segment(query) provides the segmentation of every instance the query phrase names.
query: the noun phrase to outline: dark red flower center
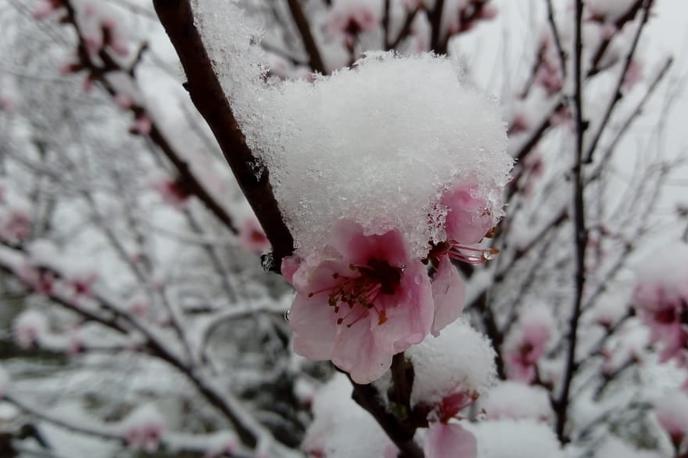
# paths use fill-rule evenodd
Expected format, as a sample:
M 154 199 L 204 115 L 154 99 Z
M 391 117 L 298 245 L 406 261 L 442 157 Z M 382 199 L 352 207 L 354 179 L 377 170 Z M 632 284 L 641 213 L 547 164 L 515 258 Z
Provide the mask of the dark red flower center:
M 333 308 L 335 314 L 340 314 L 343 304 L 347 309 L 337 320 L 337 324 L 346 324 L 349 328 L 368 315 L 372 309 L 378 316 L 378 324 L 383 325 L 387 320 L 385 308 L 377 302 L 381 295 L 392 295 L 396 293 L 400 285 L 404 268 L 395 266 L 384 260 L 376 259 L 371 259 L 364 265 L 349 265 L 351 275 L 335 273 L 331 276 L 336 280 L 334 285 L 319 291 L 309 293 L 309 297 L 322 293 L 328 293 L 328 305 Z

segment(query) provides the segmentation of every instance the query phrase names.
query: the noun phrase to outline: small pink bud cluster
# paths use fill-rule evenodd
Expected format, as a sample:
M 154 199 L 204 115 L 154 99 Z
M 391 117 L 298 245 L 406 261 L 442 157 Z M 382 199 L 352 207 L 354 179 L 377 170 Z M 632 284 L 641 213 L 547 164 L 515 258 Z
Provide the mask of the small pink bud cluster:
M 537 375 L 537 364 L 544 354 L 555 328 L 554 320 L 548 308 L 544 307 L 533 307 L 526 310 L 521 316 L 514 331 L 506 339 L 504 349 L 507 375 L 510 379 L 528 383 L 533 382 Z
M 437 335 L 443 328 L 457 319 L 463 311 L 464 284 L 451 260 L 474 264 L 482 263 L 496 253 L 476 246 L 496 223 L 495 212 L 475 184 L 459 184 L 444 193 L 438 204 L 446 208 L 446 241 L 433 244 L 426 259 L 414 259 L 409 254 L 408 244 L 399 230 L 391 229 L 381 234 L 369 234 L 358 223 L 342 219 L 334 229 L 330 244 L 320 252 L 314 253 L 307 259 L 286 258 L 282 267 L 283 274 L 298 291 L 290 313 L 290 325 L 294 334 L 294 348 L 297 353 L 315 360 L 330 360 L 359 383 L 369 383 L 378 378 L 390 367 L 393 356 L 422 341 L 430 333 Z
M 536 73 L 535 78 L 536 84 L 543 88 L 548 95 L 553 95 L 558 93 L 562 90 L 564 83 L 563 77 L 559 60 L 560 58 L 557 54 L 555 46 L 553 42 L 553 38 L 548 34 L 541 40 L 539 54 L 540 64 Z

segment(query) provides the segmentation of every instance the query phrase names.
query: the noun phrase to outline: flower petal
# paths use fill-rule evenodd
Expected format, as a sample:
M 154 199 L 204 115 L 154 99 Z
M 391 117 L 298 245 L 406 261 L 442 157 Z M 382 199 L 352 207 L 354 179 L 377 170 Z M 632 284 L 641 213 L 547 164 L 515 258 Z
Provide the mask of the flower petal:
M 438 269 L 432 281 L 432 292 L 434 303 L 434 320 L 432 326 L 432 334 L 435 336 L 439 335 L 440 330 L 453 322 L 460 316 L 463 311 L 465 299 L 465 286 L 462 279 L 448 257 L 442 256 Z

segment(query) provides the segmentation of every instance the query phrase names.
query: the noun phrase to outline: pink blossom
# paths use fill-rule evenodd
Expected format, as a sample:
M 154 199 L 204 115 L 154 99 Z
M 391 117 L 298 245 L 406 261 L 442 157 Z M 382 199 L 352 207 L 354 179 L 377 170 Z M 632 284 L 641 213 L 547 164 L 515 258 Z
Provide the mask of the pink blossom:
M 62 6 L 62 0 L 41 0 L 35 7 L 32 13 L 34 19 L 38 20 L 42 20 L 46 19 L 50 16 Z
M 640 316 L 644 323 L 649 327 L 651 340 L 656 343 L 661 343 L 662 347 L 660 358 L 662 362 L 677 358 L 681 359 L 684 349 L 688 348 L 688 331 L 683 320 L 684 316 L 688 311 L 688 306 L 684 295 L 685 291 L 672 290 L 660 284 L 652 283 L 645 283 L 637 286 L 634 295 L 634 300 Z
M 536 364 L 544 354 L 554 328 L 554 323 L 549 310 L 545 307 L 534 307 L 529 310 L 526 310 L 519 320 L 518 327 L 509 337 L 505 343 L 505 358 L 507 373 L 510 379 L 526 382 L 531 382 L 535 376 Z
M 468 182 L 460 184 L 445 192 L 441 199 L 441 204 L 447 207 L 446 225 L 447 239 L 460 244 L 469 245 L 479 243 L 496 223 L 497 219 L 486 198 L 482 195 L 476 184 Z
M 26 211 L 19 209 L 11 209 L 4 215 L 2 215 L 2 219 L 0 223 L 0 237 L 11 242 L 20 242 L 26 240 L 29 236 L 31 232 L 31 217 Z
M 6 95 L 0 95 L 0 111 L 10 112 L 14 111 L 15 107 L 15 103 L 13 99 L 10 97 Z
M 437 336 L 439 331 L 456 320 L 462 314 L 465 301 L 465 286 L 463 281 L 447 255 L 439 259 L 439 264 L 436 272 L 432 280 L 432 291 L 435 308 L 435 313 L 432 326 L 432 334 Z
M 257 253 L 262 253 L 266 251 L 270 248 L 270 243 L 258 220 L 254 215 L 245 219 L 240 227 L 239 236 L 239 240 L 242 246 L 248 250 Z
M 343 35 L 348 46 L 352 45 L 353 41 L 359 34 L 373 30 L 379 25 L 379 11 L 378 13 L 368 0 L 338 0 L 329 12 L 327 23 L 327 29 L 329 33 L 335 36 Z
M 144 113 L 139 113 L 136 117 L 133 124 L 130 128 L 130 132 L 134 134 L 141 135 L 147 135 L 151 132 L 153 125 L 151 118 Z
M 509 135 L 516 135 L 525 132 L 529 129 L 530 125 L 528 118 L 524 113 L 516 113 L 513 117 L 508 132 Z
M 70 279 L 70 283 L 73 289 L 76 296 L 90 296 L 92 293 L 93 284 L 94 285 L 98 279 L 97 273 L 91 272 L 86 272 L 74 276 Z
M 117 93 L 115 97 L 114 98 L 115 103 L 121 108 L 126 110 L 131 108 L 134 104 L 132 97 L 126 94 L 122 93 Z
M 627 71 L 625 75 L 624 84 L 625 89 L 630 89 L 643 79 L 643 67 L 641 63 L 637 59 L 631 60 L 631 61 Z
M 431 285 L 425 267 L 420 261 L 409 258 L 406 242 L 398 231 L 392 230 L 380 235 L 366 235 L 360 225 L 343 219 L 336 227 L 332 241 L 313 268 L 303 262 L 293 277 L 297 294 L 291 310 L 290 325 L 294 333 L 294 348 L 297 353 L 314 360 L 332 360 L 335 365 L 348 372 L 356 383 L 369 383 L 378 378 L 390 367 L 393 355 L 403 351 L 411 345 L 420 343 L 431 330 L 434 313 Z
M 108 18 L 102 21 L 102 28 L 104 45 L 109 47 L 114 53 L 122 57 L 126 57 L 128 55 L 129 51 L 128 45 L 119 32 L 119 28 L 115 20 L 111 18 Z
M 535 81 L 538 85 L 545 89 L 546 93 L 550 95 L 556 94 L 562 90 L 564 82 L 558 65 L 545 59 L 540 66 L 536 74 Z
M 456 423 L 432 423 L 427 432 L 425 446 L 425 453 L 427 458 L 476 458 L 477 454 L 477 442 L 475 436 L 460 425 Z
M 180 208 L 184 206 L 191 195 L 184 184 L 178 180 L 174 180 L 169 178 L 166 178 L 153 183 L 152 187 L 161 195 L 164 202 L 173 207 Z

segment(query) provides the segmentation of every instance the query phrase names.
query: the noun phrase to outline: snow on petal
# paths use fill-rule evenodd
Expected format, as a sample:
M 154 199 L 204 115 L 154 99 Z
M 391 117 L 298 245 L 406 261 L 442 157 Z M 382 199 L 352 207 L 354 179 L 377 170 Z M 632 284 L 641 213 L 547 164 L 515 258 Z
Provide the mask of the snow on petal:
M 477 395 L 484 393 L 493 383 L 496 376 L 494 359 L 495 354 L 487 338 L 469 326 L 466 322 L 459 320 L 446 327 L 438 337 L 429 336 L 419 345 L 410 348 L 407 354 L 413 363 L 415 374 L 411 397 L 411 405 L 424 404 L 431 406 L 439 405 L 444 399 L 456 394 Z

